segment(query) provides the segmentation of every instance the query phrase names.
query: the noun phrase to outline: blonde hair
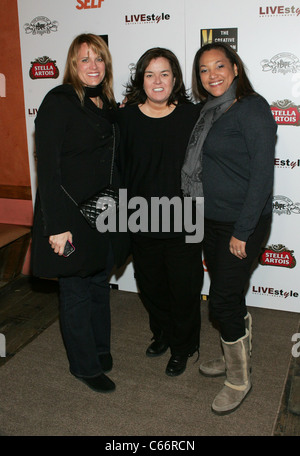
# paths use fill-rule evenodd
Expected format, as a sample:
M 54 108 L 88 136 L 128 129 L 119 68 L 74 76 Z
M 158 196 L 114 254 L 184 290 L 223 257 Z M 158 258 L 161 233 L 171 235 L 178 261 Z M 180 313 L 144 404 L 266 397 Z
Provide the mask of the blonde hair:
M 82 104 L 83 104 L 85 92 L 83 84 L 78 75 L 77 66 L 77 59 L 80 48 L 82 44 L 86 43 L 88 47 L 92 49 L 94 53 L 100 56 L 103 60 L 105 64 L 105 76 L 102 82 L 102 88 L 103 94 L 107 99 L 111 105 L 116 105 L 113 89 L 113 82 L 112 59 L 110 52 L 106 43 L 101 37 L 93 34 L 81 34 L 75 38 L 71 44 L 68 52 L 63 81 L 64 84 L 71 84 L 74 88 Z

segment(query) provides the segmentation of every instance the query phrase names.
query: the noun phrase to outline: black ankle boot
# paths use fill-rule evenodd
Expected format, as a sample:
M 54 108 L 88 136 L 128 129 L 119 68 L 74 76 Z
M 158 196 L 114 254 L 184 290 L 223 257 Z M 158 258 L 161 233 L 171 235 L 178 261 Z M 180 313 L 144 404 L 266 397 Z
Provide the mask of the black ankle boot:
M 169 346 L 165 341 L 161 339 L 157 339 L 148 347 L 146 351 L 146 355 L 149 357 L 154 357 L 159 356 L 165 353 L 167 350 Z
M 169 376 L 177 376 L 181 374 L 185 371 L 188 358 L 188 355 L 172 355 L 170 359 L 166 368 L 166 374 Z
M 90 378 L 84 377 L 75 377 L 84 383 L 90 388 L 94 391 L 99 392 L 106 393 L 114 391 L 116 387 L 114 382 L 107 377 L 104 373 L 101 374 L 95 377 Z
M 110 353 L 107 353 L 103 354 L 99 354 L 98 356 L 103 372 L 106 373 L 112 370 L 113 365 L 113 361 L 112 356 Z

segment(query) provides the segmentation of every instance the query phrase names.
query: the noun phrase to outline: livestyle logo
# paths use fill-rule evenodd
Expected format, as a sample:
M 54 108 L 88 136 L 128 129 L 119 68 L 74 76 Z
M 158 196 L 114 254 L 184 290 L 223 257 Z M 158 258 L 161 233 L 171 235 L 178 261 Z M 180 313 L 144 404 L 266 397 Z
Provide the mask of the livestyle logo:
M 35 117 L 38 111 L 38 108 L 28 108 L 27 112 L 29 117 Z
M 300 14 L 300 8 L 295 6 L 289 6 L 287 7 L 282 5 L 278 6 L 272 5 L 274 6 L 269 6 L 259 7 L 259 16 L 262 17 L 270 17 L 295 16 L 299 16 Z
M 147 24 L 152 24 L 156 23 L 157 24 L 162 21 L 169 21 L 170 19 L 170 14 L 162 13 L 160 15 L 152 14 L 139 14 L 125 15 L 125 23 L 126 25 Z
M 2 97 L 6 97 L 6 79 L 4 74 L 0 73 L 0 98 Z
M 290 290 L 276 289 L 272 287 L 257 286 L 253 285 L 252 288 L 252 294 L 253 294 L 277 298 L 284 298 L 282 299 L 291 298 L 297 298 L 299 297 L 299 293 L 293 290 Z
M 77 0 L 77 2 L 76 9 L 80 10 L 85 9 L 90 9 L 99 8 L 102 6 L 102 2 L 105 0 Z
M 282 159 L 280 158 L 276 158 L 275 157 L 274 162 L 275 167 L 280 168 L 284 168 L 294 170 L 292 169 L 296 169 L 300 167 L 300 159 L 293 160 L 289 158 Z

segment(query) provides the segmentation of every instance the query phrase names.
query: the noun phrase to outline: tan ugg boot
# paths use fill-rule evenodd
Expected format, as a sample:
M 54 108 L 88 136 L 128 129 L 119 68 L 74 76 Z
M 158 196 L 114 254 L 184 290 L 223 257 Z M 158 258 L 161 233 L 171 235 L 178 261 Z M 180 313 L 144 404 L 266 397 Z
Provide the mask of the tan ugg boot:
M 209 377 L 213 377 L 224 376 L 226 375 L 225 366 L 225 359 L 223 355 L 221 357 L 209 360 L 205 362 L 200 364 L 199 370 L 202 375 Z M 252 318 L 249 311 L 245 317 L 245 328 L 248 329 L 250 337 L 250 357 L 252 348 L 251 346 L 252 340 Z
M 246 328 L 246 335 L 234 342 L 226 342 L 221 339 L 224 353 L 226 368 L 226 379 L 223 387 L 214 400 L 212 406 L 212 411 L 219 415 L 224 415 L 232 412 L 238 408 L 251 389 L 250 368 L 250 357 L 249 336 L 249 332 Z

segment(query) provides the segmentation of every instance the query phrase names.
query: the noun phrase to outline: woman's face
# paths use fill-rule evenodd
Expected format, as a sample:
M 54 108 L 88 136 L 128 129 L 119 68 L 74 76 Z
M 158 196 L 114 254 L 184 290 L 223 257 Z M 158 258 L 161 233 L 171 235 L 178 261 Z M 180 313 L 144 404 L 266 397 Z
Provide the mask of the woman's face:
M 95 87 L 103 81 L 105 74 L 105 64 L 103 60 L 99 55 L 95 54 L 93 50 L 88 47 L 87 43 L 84 43 L 80 46 L 77 58 L 77 69 L 78 75 L 80 79 L 84 86 Z
M 227 91 L 238 72 L 236 64 L 232 65 L 230 61 L 223 50 L 219 49 L 213 49 L 204 52 L 200 58 L 199 67 L 200 79 L 205 90 L 213 96 L 218 97 L 222 95 Z
M 175 81 L 169 60 L 163 57 L 159 57 L 151 60 L 148 66 L 145 70 L 144 77 L 144 85 L 143 87 L 148 99 L 154 103 L 165 104 L 168 100 L 172 92 L 174 85 Z

